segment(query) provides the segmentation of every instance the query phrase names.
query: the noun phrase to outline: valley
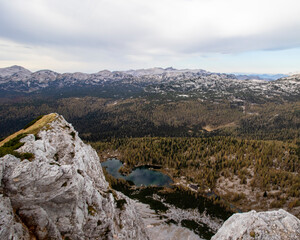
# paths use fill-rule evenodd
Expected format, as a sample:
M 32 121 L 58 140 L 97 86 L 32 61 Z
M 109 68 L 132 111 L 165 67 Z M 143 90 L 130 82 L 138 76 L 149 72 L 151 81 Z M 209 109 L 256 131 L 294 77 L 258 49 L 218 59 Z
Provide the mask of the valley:
M 300 205 L 299 198 L 299 187 L 300 181 L 299 174 L 299 159 L 296 150 L 298 146 L 278 141 L 265 141 L 241 140 L 228 137 L 193 138 L 154 138 L 149 137 L 145 138 L 112 139 L 111 141 L 91 143 L 98 152 L 101 159 L 107 158 L 111 152 L 123 161 L 127 168 L 133 168 L 136 166 L 146 164 L 163 166 L 158 170 L 171 176 L 174 182 L 190 191 L 190 185 L 198 186 L 196 190 L 200 195 L 205 195 L 213 191 L 222 198 L 224 205 L 231 203 L 235 206 L 243 211 L 247 211 L 251 209 L 263 210 L 281 207 L 290 211 L 295 215 L 299 216 Z
M 4 71 L 0 69 L 0 141 L 19 130 L 36 117 L 54 112 L 60 114 L 77 129 L 81 138 L 96 150 L 101 162 L 111 158 L 117 158 L 123 162 L 122 173 L 129 176 L 132 171 L 141 166 L 160 166 L 155 171 L 171 180 L 171 188 L 160 186 L 142 186 L 146 183 L 138 183 L 134 186 L 131 178 L 117 179 L 119 172 L 113 177 L 104 169 L 104 174 L 112 189 L 119 191 L 136 201 L 145 217 L 146 225 L 163 234 L 178 234 L 179 229 L 185 234 L 203 239 L 210 239 L 229 216 L 236 212 L 260 211 L 284 209 L 299 218 L 300 216 L 300 90 L 300 76 L 296 75 L 270 81 L 231 74 L 213 73 L 203 70 L 181 70 L 160 68 L 114 72 L 102 71 L 94 74 L 72 73 L 61 74 L 48 70 L 44 70 L 33 73 L 23 68 L 14 66 Z M 14 150 L 1 141 L 0 158 Z M 26 128 L 11 137 L 15 137 L 20 133 L 26 133 Z M 21 158 L 34 157 L 25 153 Z
M 259 1 L 185 0 L 124 1 L 34 0 L 2 0 L 0 6 L 0 240 L 300 240 L 300 0 Z

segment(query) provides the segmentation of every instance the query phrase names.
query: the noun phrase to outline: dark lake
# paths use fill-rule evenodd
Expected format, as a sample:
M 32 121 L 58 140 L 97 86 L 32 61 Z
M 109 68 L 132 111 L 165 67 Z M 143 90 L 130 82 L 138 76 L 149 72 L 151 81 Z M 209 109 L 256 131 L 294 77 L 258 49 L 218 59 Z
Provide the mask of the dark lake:
M 110 159 L 106 161 L 102 163 L 101 162 L 102 167 L 105 167 L 108 173 L 112 175 L 113 177 L 118 178 L 123 178 L 123 179 L 132 181 L 136 186 L 148 186 L 152 185 L 159 186 L 168 186 L 172 183 L 172 179 L 168 176 L 160 172 L 152 170 L 147 166 L 138 167 L 133 170 L 128 176 L 124 176 L 118 171 L 121 166 L 123 166 L 122 162 L 120 160 L 116 159 Z

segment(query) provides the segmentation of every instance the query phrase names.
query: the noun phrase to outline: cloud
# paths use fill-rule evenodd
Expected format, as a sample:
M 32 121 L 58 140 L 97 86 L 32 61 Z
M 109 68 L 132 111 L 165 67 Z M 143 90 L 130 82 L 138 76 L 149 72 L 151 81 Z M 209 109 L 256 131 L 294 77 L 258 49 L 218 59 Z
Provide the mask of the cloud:
M 13 0 L 2 0 L 0 4 L 0 39 L 28 46 L 34 49 L 41 48 L 58 53 L 55 58 L 61 58 L 60 55 L 71 56 L 77 61 L 92 62 L 108 61 L 117 65 L 139 65 L 139 61 L 146 63 L 177 61 L 179 57 L 185 58 L 190 56 L 220 53 L 231 54 L 250 51 L 285 49 L 300 47 L 300 2 L 296 0 L 225 0 L 125 0 L 63 0 Z

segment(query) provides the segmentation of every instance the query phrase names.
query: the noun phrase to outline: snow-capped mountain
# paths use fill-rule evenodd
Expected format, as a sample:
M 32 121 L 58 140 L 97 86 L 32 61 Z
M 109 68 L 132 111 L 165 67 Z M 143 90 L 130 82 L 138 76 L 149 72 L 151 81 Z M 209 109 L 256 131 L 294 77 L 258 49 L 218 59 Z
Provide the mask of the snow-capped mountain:
M 159 92 L 163 94 L 170 92 L 185 94 L 188 96 L 197 96 L 202 97 L 205 99 L 212 98 L 223 98 L 232 99 L 236 98 L 242 100 L 248 100 L 251 98 L 263 98 L 267 99 L 286 98 L 291 98 L 300 97 L 300 75 L 291 76 L 270 82 L 261 80 L 239 80 L 233 75 L 221 74 L 207 73 L 200 76 L 195 76 L 184 79 L 185 78 L 172 78 L 175 79 L 168 82 L 163 82 L 159 85 L 151 85 L 146 88 L 146 91 L 153 92 Z
M 22 79 L 24 79 L 32 74 L 32 72 L 20 66 L 15 66 L 17 65 L 5 68 L 0 68 L 0 79 L 2 80 L 6 79 L 12 81 L 18 81 Z
M 242 78 L 233 74 L 215 73 L 210 72 L 200 69 L 191 70 L 187 69 L 178 70 L 173 68 L 156 68 L 122 71 L 112 71 L 105 70 L 90 74 L 82 73 L 78 72 L 74 73 L 57 73 L 50 70 L 42 70 L 33 73 L 23 67 L 13 66 L 12 67 L 0 69 L 0 91 L 4 93 L 10 92 L 15 94 L 20 93 L 33 93 L 48 90 L 61 91 L 67 88 L 77 89 L 92 88 L 100 91 L 104 89 L 107 92 L 118 89 L 119 92 L 126 92 L 130 94 L 132 89 L 140 94 L 169 94 L 188 97 L 198 97 L 204 99 L 219 98 L 234 99 L 252 101 L 256 99 L 274 100 L 279 99 L 292 99 L 299 98 L 300 94 L 300 74 L 290 76 L 273 81 L 267 81 L 260 79 L 256 79 L 250 76 L 248 78 L 244 76 Z
M 289 76 L 285 74 L 234 74 L 236 75 L 238 79 L 245 80 L 255 79 L 258 80 L 264 80 L 271 81 L 280 79 L 281 78 Z
M 157 68 L 141 69 L 135 70 L 131 70 L 125 71 L 125 73 L 130 74 L 134 76 L 141 76 L 160 75 L 165 75 L 174 76 L 179 75 L 183 73 L 206 73 L 207 71 L 200 69 L 180 69 L 182 70 L 175 69 L 171 67 L 165 68 L 166 69 L 162 68 L 155 67 Z

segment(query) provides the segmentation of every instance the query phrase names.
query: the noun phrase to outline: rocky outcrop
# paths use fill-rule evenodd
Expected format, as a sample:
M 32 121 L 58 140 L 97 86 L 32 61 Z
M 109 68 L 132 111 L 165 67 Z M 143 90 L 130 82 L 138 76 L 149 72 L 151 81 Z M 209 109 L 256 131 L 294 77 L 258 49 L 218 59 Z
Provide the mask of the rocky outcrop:
M 247 240 L 255 240 L 253 239 L 262 240 L 296 240 L 300 239 L 300 220 L 295 217 L 282 209 L 277 211 L 261 212 L 252 211 L 245 213 L 239 213 L 235 214 L 228 219 L 219 230 L 216 235 L 212 236 L 212 240 L 236 240 L 240 239 Z
M 148 239 L 143 223 L 135 209 L 133 202 L 122 194 L 110 188 L 104 177 L 97 153 L 88 145 L 82 142 L 74 128 L 61 116 L 57 115 L 54 121 L 47 123 L 36 135 L 30 134 L 21 140 L 25 144 L 17 151 L 33 153 L 35 157 L 31 160 L 22 160 L 11 155 L 7 155 L 0 159 L 0 173 L 1 183 L 0 206 L 1 215 L 0 220 L 0 239 L 30 239 L 34 236 L 38 239 Z

